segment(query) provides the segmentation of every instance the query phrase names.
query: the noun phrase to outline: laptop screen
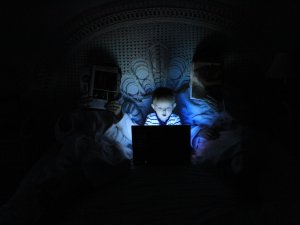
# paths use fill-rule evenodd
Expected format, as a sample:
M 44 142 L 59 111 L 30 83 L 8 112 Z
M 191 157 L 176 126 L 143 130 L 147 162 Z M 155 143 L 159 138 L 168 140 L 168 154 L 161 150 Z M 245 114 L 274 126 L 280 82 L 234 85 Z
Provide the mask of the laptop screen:
M 133 158 L 133 165 L 184 165 L 190 164 L 191 151 L 190 140 L 190 125 L 177 125 L 175 126 L 132 126 L 132 136 Z

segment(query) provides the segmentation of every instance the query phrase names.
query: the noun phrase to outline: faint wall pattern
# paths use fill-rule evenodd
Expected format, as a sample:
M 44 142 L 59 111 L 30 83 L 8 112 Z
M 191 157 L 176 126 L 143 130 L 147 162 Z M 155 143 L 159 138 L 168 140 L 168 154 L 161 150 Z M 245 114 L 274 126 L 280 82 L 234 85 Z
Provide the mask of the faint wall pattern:
M 124 110 L 128 113 L 134 115 L 134 119 L 139 123 L 144 120 L 145 115 L 149 112 L 151 101 L 151 93 L 158 87 L 162 86 L 171 88 L 175 91 L 185 83 L 189 82 L 189 69 L 188 60 L 179 57 L 173 58 L 170 57 L 169 50 L 165 44 L 159 43 L 155 43 L 145 50 L 148 56 L 144 59 L 133 60 L 130 67 L 129 73 L 123 75 L 121 81 L 121 91 L 125 100 Z
M 160 21 L 168 21 L 181 19 L 181 22 L 187 23 L 202 24 L 202 26 L 207 26 L 211 28 L 224 29 L 222 30 L 235 29 L 238 25 L 237 17 L 241 21 L 241 16 L 245 15 L 242 9 L 232 9 L 223 4 L 219 4 L 213 1 L 177 1 L 175 0 L 164 3 L 169 6 L 162 6 L 162 0 L 154 0 L 152 1 L 146 1 L 130 2 L 127 4 L 114 4 L 99 8 L 85 14 L 64 26 L 62 30 L 68 44 L 71 45 L 77 44 L 94 35 L 98 32 L 102 32 L 107 29 L 116 28 L 122 23 L 127 22 L 131 22 L 136 23 L 143 20 L 155 21 L 159 18 Z
M 157 86 L 167 86 L 177 91 L 184 84 L 189 82 L 192 58 L 198 45 L 217 33 L 230 36 L 239 25 L 241 11 L 232 9 L 207 1 L 199 3 L 192 3 L 176 1 L 171 1 L 162 6 L 159 1 L 148 2 L 142 1 L 140 3 L 130 4 L 122 6 L 113 5 L 105 9 L 95 9 L 91 12 L 83 15 L 68 25 L 64 31 L 67 62 L 56 84 L 57 89 L 79 90 L 80 71 L 82 67 L 93 65 L 104 65 L 107 58 L 112 59 L 109 63 L 120 68 L 122 76 L 121 81 L 121 91 L 125 99 L 124 110 L 136 115 L 141 119 L 150 109 L 150 94 Z M 249 57 L 241 58 L 241 53 L 230 49 L 222 55 L 224 67 L 229 70 L 241 61 L 250 62 Z M 94 51 L 104 52 L 101 57 L 90 57 Z M 250 69 L 244 66 L 245 70 Z

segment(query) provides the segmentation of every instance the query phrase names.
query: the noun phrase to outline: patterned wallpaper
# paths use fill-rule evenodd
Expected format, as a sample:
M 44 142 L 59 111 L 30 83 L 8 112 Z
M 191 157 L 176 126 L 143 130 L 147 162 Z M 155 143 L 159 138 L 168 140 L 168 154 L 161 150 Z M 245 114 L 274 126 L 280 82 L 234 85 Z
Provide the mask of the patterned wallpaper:
M 168 86 L 176 90 L 189 81 L 192 57 L 198 44 L 204 39 L 217 32 L 223 32 L 232 28 L 233 24 L 229 18 L 227 20 L 219 15 L 213 14 L 208 11 L 181 8 L 156 7 L 158 8 L 152 8 L 129 10 L 122 12 L 113 13 L 103 17 L 96 13 L 88 18 L 83 18 L 81 29 L 74 29 L 75 25 L 68 29 L 73 31 L 67 36 L 66 47 L 66 64 L 62 73 L 56 83 L 57 90 L 65 90 L 67 88 L 74 92 L 79 91 L 81 71 L 83 67 L 95 65 L 111 64 L 120 68 L 122 76 L 121 81 L 121 91 L 124 97 L 131 100 L 136 104 L 140 104 L 142 99 L 146 96 L 158 86 Z
M 184 84 L 189 82 L 192 58 L 200 44 L 210 39 L 211 36 L 222 35 L 230 38 L 241 21 L 236 19 L 238 13 L 223 6 L 211 4 L 206 1 L 202 4 L 186 3 L 180 7 L 175 0 L 173 4 L 168 1 L 169 7 L 161 6 L 150 3 L 141 3 L 129 4 L 123 7 L 119 6 L 112 6 L 106 10 L 99 8 L 80 16 L 65 27 L 63 34 L 65 41 L 63 45 L 65 54 L 63 66 L 57 71 L 53 71 L 52 76 L 46 73 L 45 80 L 39 83 L 48 84 L 47 88 L 50 94 L 52 92 L 62 96 L 66 93 L 76 96 L 80 96 L 80 85 L 82 74 L 85 69 L 94 65 L 102 65 L 109 64 L 119 67 L 122 75 L 120 88 L 124 97 L 132 102 L 127 108 L 132 108 L 132 103 L 143 109 L 142 114 L 146 114 L 149 109 L 147 101 L 147 95 L 158 86 L 167 86 L 177 90 Z M 255 67 L 261 63 L 260 57 L 251 56 L 247 53 L 235 51 L 229 47 L 222 53 L 221 60 L 225 68 L 229 70 L 239 64 L 253 62 Z M 247 71 L 247 67 L 240 66 Z M 144 99 L 147 103 L 142 103 Z
M 148 113 L 150 104 L 148 94 L 152 92 L 156 87 L 163 86 L 167 86 L 177 91 L 183 84 L 189 83 L 192 58 L 196 47 L 199 42 L 208 35 L 216 31 L 211 29 L 199 26 L 167 22 L 161 23 L 147 22 L 142 24 L 138 24 L 134 26 L 125 26 L 96 36 L 78 48 L 73 54 L 69 69 L 70 75 L 68 81 L 74 80 L 73 86 L 78 86 L 79 69 L 83 66 L 90 65 L 89 54 L 97 49 L 101 52 L 94 55 L 102 55 L 103 52 L 109 53 L 112 62 L 121 69 L 121 84 L 120 88 L 124 98 L 129 101 L 124 104 L 125 110 L 133 113 L 135 118 L 142 118 Z M 92 58 L 93 63 L 101 65 L 102 56 L 98 59 Z

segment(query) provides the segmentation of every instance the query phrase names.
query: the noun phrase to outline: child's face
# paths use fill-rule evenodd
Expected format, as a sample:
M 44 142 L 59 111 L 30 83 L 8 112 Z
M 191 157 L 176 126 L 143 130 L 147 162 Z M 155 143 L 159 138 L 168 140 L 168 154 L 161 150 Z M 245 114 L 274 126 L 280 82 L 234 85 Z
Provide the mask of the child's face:
M 173 101 L 167 100 L 154 100 L 152 105 L 151 105 L 154 110 L 156 113 L 159 119 L 164 122 L 168 119 L 176 105 L 177 104 Z

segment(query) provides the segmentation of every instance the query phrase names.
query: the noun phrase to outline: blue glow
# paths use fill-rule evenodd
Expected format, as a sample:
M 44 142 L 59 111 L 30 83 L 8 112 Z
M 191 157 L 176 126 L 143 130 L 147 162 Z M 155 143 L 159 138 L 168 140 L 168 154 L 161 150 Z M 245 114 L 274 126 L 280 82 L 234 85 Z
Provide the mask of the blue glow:
M 214 110 L 206 101 L 199 99 L 190 99 L 190 89 L 188 88 L 182 92 L 177 95 L 177 107 L 178 113 L 182 120 L 182 124 L 191 125 L 191 144 L 194 149 L 199 149 L 201 150 L 204 144 L 205 140 L 199 133 L 204 127 L 211 127 L 216 121 L 219 117 L 219 113 Z
M 202 150 L 206 140 L 199 132 L 204 128 L 211 127 L 221 115 L 209 104 L 205 100 L 197 99 L 190 99 L 190 89 L 188 88 L 183 91 L 177 94 L 176 99 L 177 106 L 174 112 L 180 116 L 182 124 L 189 125 L 191 126 L 191 146 L 195 149 L 200 151 Z M 131 119 L 138 124 L 142 125 L 144 121 L 146 116 L 151 110 L 150 106 L 151 104 L 151 98 L 148 97 L 143 99 L 142 101 L 132 101 L 126 100 L 123 106 L 124 111 L 128 113 Z

